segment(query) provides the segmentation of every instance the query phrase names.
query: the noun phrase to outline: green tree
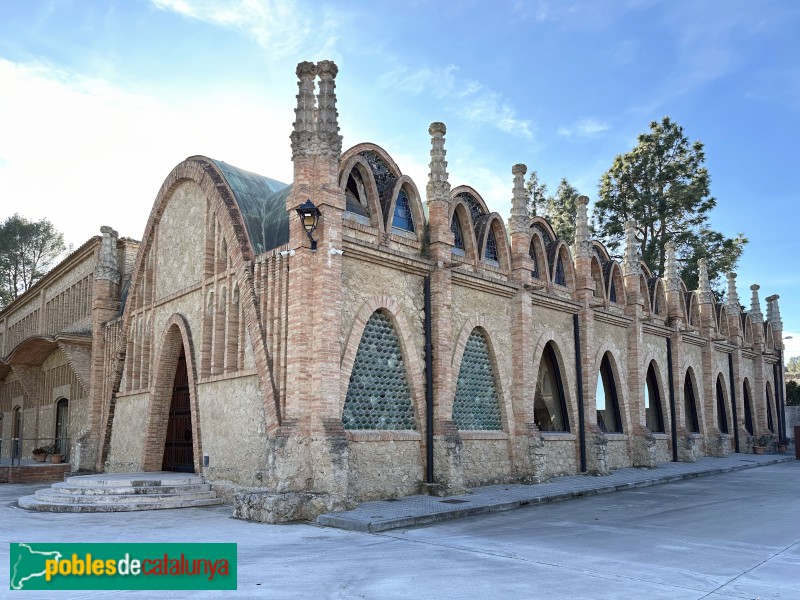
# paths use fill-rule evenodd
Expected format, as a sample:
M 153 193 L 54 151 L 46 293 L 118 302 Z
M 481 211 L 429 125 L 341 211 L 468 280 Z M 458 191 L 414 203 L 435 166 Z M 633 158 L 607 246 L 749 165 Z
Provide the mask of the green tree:
M 66 249 L 63 237 L 47 219 L 31 221 L 15 213 L 0 224 L 0 309 L 12 302 L 43 277 Z
M 800 356 L 791 356 L 788 360 L 786 367 L 786 371 L 794 373 L 800 372 Z
M 538 216 L 542 216 L 548 200 L 547 193 L 547 186 L 545 182 L 540 182 L 536 171 L 535 170 L 530 173 L 529 178 L 525 186 L 528 196 L 528 213 L 530 217 Z
M 557 235 L 569 245 L 573 245 L 575 234 L 576 201 L 580 194 L 576 188 L 570 184 L 566 178 L 562 178 L 560 182 L 555 195 L 548 198 L 545 206 L 544 215 L 552 225 Z
M 697 259 L 708 258 L 709 278 L 713 288 L 718 286 L 724 273 L 734 268 L 748 240 L 741 234 L 734 238 L 728 238 L 710 228 L 709 213 L 716 205 L 716 200 L 710 196 L 710 177 L 704 165 L 705 159 L 702 142 L 689 142 L 680 126 L 666 117 L 660 122 L 651 122 L 649 132 L 639 136 L 637 146 L 629 152 L 616 157 L 612 166 L 601 178 L 599 196 L 593 215 L 598 234 L 610 250 L 618 254 L 624 240 L 624 224 L 632 218 L 637 224 L 637 239 L 641 245 L 642 259 L 657 275 L 663 276 L 665 267 L 665 244 L 671 240 L 676 244 L 676 254 L 681 266 L 680 274 L 689 289 L 696 289 L 698 280 Z
M 793 380 L 786 383 L 786 405 L 792 406 L 796 406 L 800 405 L 800 387 L 796 381 Z

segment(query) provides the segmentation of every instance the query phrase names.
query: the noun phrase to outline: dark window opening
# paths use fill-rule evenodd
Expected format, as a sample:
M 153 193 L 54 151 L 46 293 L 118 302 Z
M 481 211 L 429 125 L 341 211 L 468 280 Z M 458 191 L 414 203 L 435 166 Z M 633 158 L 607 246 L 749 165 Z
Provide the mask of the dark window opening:
M 601 431 L 612 433 L 622 433 L 622 426 L 619 409 L 617 393 L 616 387 L 610 363 L 608 357 L 604 356 L 601 363 L 596 390 L 596 402 L 597 424 Z
M 693 433 L 699 433 L 699 427 L 694 390 L 689 374 L 687 373 L 684 386 L 684 414 L 687 428 Z
M 665 431 L 659 390 L 655 372 L 652 363 L 648 369 L 645 387 L 645 400 L 646 426 L 652 432 L 658 432 L 662 433 Z
M 462 228 L 460 222 L 458 215 L 454 213 L 451 222 L 451 231 L 454 236 L 454 248 L 460 250 L 465 250 Z
M 486 246 L 484 255 L 486 261 L 497 263 L 498 259 L 497 245 L 495 237 L 493 231 L 490 230 L 487 236 L 486 242 Z
M 728 428 L 727 417 L 725 409 L 724 393 L 721 378 L 718 378 L 716 386 L 717 406 L 717 423 L 719 430 L 723 433 L 728 433 Z
M 540 365 L 535 392 L 534 407 L 534 422 L 540 431 L 569 431 L 569 425 L 562 379 L 552 345 L 548 343 L 545 348 Z

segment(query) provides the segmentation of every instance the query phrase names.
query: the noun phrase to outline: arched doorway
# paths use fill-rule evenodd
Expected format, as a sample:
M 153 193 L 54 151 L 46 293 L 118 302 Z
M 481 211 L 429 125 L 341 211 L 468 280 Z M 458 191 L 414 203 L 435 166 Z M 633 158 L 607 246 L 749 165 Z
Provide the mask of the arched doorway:
M 185 353 L 182 346 L 178 360 L 173 383 L 172 392 L 162 464 L 162 471 L 194 472 L 194 456 L 189 383 Z
M 56 406 L 55 433 L 55 444 L 62 455 L 66 457 L 68 454 L 69 445 L 68 428 L 68 412 L 69 402 L 66 398 L 62 398 L 57 401 Z

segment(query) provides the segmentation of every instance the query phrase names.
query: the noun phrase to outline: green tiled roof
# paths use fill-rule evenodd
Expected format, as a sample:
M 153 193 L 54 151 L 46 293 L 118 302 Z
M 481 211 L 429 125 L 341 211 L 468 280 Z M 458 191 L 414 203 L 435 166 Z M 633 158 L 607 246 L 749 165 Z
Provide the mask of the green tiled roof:
M 224 176 L 234 195 L 245 224 L 254 253 L 259 254 L 286 244 L 289 239 L 289 217 L 285 205 L 291 186 L 273 179 L 240 169 L 222 161 L 212 159 Z

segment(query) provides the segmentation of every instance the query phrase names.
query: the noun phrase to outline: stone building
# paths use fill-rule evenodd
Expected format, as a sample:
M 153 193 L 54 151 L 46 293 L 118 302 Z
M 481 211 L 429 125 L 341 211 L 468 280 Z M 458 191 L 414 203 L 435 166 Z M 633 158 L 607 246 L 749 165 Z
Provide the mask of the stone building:
M 468 185 L 451 185 L 447 171 L 444 124 L 431 124 L 430 173 L 423 193 L 380 146 L 365 142 L 342 152 L 336 105 L 334 63 L 298 64 L 298 96 L 291 142 L 294 176 L 290 186 L 203 156 L 191 157 L 174 167 L 159 190 L 140 244 L 118 239 L 109 228 L 52 276 L 65 282 L 52 290 L 44 282 L 0 314 L 3 434 L 7 439 L 17 406 L 47 430 L 61 388 L 42 383 L 57 361 L 68 362 L 74 378 L 70 414 L 74 470 L 136 471 L 183 470 L 202 473 L 240 517 L 269 521 L 305 518 L 363 500 L 426 492 L 440 495 L 495 482 L 537 482 L 554 476 L 680 461 L 752 451 L 754 436 L 781 431 L 784 386 L 779 362 L 782 328 L 776 295 L 768 297 L 764 318 L 757 285 L 751 286 L 750 311 L 740 308 L 734 273 L 728 276 L 727 302 L 716 304 L 702 260 L 699 290 L 688 290 L 678 276 L 674 248 L 669 248 L 665 277 L 657 277 L 639 260 L 632 223 L 628 224 L 626 253 L 620 264 L 589 234 L 586 197 L 579 201 L 575 245 L 568 248 L 544 219 L 527 217 L 523 164 L 510 171 L 511 218 L 490 211 L 478 191 Z M 19 334 L 25 306 L 45 308 L 83 264 L 88 274 L 95 265 L 91 311 L 83 304 L 80 329 L 66 323 L 50 327 L 45 311 L 31 318 L 38 326 Z M 319 212 L 317 227 L 309 234 L 296 208 L 310 200 Z M 69 344 L 83 347 L 81 373 Z M 79 329 L 83 346 L 71 339 Z

